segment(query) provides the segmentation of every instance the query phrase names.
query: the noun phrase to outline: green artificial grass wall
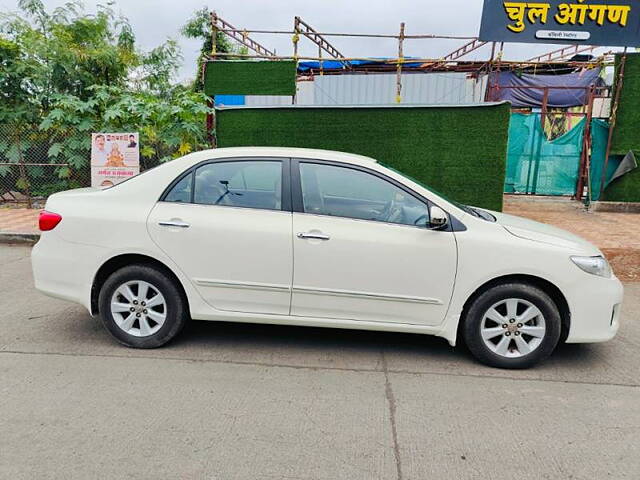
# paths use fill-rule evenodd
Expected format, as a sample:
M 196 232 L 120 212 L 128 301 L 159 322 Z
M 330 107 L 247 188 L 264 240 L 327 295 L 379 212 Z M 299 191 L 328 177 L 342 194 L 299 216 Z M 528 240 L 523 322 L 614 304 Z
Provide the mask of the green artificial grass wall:
M 616 117 L 616 123 L 612 137 L 611 154 L 625 155 L 629 150 L 640 151 L 640 53 L 629 53 L 625 64 L 624 75 Z M 614 78 L 617 78 L 621 56 L 616 54 L 616 74 Z
M 638 168 L 613 181 L 613 182 L 606 187 L 601 200 L 607 201 L 624 202 L 640 202 L 640 168 Z M 640 158 L 637 156 L 640 152 L 636 152 L 636 158 Z
M 296 89 L 296 61 L 257 61 L 217 60 L 207 62 L 205 69 L 204 90 L 207 95 L 295 95 Z
M 501 211 L 505 172 L 510 106 L 506 104 L 473 107 L 377 107 L 323 108 L 295 107 L 218 109 L 217 114 L 217 138 L 219 147 L 243 146 L 282 146 L 326 149 L 366 155 L 405 174 L 459 202 Z
M 640 53 L 627 53 L 622 89 L 620 95 L 615 125 L 612 138 L 611 153 L 615 155 L 626 155 L 631 149 L 636 154 L 636 158 L 640 158 Z M 640 202 L 640 169 L 636 169 L 611 183 L 605 190 L 602 199 L 608 201 L 633 202 Z M 616 79 L 621 56 L 616 54 Z

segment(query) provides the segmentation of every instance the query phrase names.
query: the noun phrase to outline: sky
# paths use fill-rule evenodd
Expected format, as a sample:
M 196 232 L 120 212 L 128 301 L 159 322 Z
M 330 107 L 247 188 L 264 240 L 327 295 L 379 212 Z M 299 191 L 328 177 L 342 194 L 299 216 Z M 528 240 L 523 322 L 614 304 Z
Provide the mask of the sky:
M 217 0 L 209 2 L 205 0 L 116 0 L 113 8 L 128 18 L 132 25 L 140 48 L 149 50 L 170 38 L 177 40 L 182 50 L 184 61 L 177 80 L 185 81 L 193 77 L 200 42 L 181 37 L 179 30 L 194 11 L 205 6 L 215 9 L 219 16 L 238 28 L 246 29 L 293 30 L 293 16 L 299 16 L 319 32 L 397 34 L 401 22 L 405 22 L 405 34 L 432 34 L 474 36 L 478 35 L 483 0 L 235 0 Z M 392 39 L 328 37 L 329 41 L 346 57 L 367 57 L 397 56 L 397 42 Z M 466 42 L 462 40 L 426 39 L 405 41 L 404 55 L 425 58 L 440 58 Z M 521 60 L 558 48 L 551 45 L 506 44 L 504 59 Z M 254 34 L 252 38 L 281 55 L 293 55 L 291 35 Z M 299 43 L 300 55 L 317 56 L 317 48 L 309 40 L 303 39 Z M 487 59 L 491 48 L 487 45 L 463 58 L 465 59 Z M 18 0 L 0 0 L 0 12 L 16 10 Z M 87 14 L 95 12 L 95 5 L 106 1 L 85 0 Z M 65 4 L 65 0 L 44 0 L 49 9 Z

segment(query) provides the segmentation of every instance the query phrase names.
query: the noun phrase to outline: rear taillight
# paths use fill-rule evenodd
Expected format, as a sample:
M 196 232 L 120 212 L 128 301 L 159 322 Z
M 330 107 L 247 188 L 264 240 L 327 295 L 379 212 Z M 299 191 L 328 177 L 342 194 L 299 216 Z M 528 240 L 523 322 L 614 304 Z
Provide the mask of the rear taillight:
M 42 231 L 49 231 L 54 229 L 60 222 L 62 220 L 62 216 L 56 213 L 49 212 L 45 211 L 42 211 L 39 216 L 39 229 Z

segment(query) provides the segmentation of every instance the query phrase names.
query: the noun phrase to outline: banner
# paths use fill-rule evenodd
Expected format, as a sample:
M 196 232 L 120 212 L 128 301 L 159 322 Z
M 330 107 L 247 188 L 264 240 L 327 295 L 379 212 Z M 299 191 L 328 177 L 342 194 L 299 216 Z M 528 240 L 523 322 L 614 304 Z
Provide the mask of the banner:
M 537 2 L 493 0 L 485 0 L 479 37 L 483 41 L 562 44 L 564 43 L 600 46 L 626 46 L 631 47 L 640 46 L 640 1 L 633 0 L 552 0 Z
M 137 133 L 92 133 L 91 164 L 91 187 L 107 187 L 112 186 L 134 176 L 139 173 L 139 138 Z

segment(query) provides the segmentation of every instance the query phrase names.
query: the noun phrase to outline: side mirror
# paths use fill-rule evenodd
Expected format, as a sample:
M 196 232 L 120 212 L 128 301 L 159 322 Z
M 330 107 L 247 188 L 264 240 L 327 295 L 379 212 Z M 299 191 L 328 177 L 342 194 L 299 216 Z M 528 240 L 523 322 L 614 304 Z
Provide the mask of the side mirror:
M 448 222 L 448 217 L 445 211 L 439 207 L 434 205 L 430 209 L 430 218 L 428 227 L 434 230 L 438 230 L 442 229 L 447 226 Z

